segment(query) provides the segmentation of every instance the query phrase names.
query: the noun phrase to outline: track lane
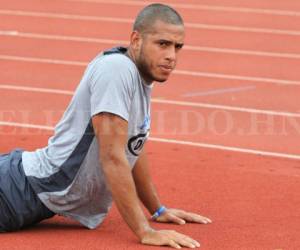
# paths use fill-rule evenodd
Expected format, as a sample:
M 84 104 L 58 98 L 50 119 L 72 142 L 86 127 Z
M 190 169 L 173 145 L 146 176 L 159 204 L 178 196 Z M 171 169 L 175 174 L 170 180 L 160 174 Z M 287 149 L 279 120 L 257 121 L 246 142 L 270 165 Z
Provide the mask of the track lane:
M 170 206 L 182 208 L 203 214 L 211 218 L 215 222 L 209 226 L 190 224 L 181 228 L 173 224 L 166 227 L 192 236 L 201 242 L 201 249 L 220 249 L 224 250 L 241 249 L 248 250 L 259 249 L 292 249 L 299 246 L 298 232 L 297 227 L 300 223 L 298 213 L 295 206 L 300 204 L 298 192 L 299 188 L 299 167 L 298 161 L 284 160 L 211 150 L 191 147 L 149 142 L 147 148 L 152 167 L 151 171 L 162 200 Z M 136 239 L 123 222 L 114 206 L 108 217 L 101 226 L 95 230 L 86 230 L 75 222 L 57 216 L 25 231 L 1 235 L 1 250 L 17 250 L 21 244 L 24 250 L 42 250 L 50 246 L 56 249 L 95 249 L 95 245 L 100 249 L 153 249 L 153 247 L 138 245 Z M 0 146 L 0 151 L 4 152 L 18 145 L 33 149 L 39 147 L 47 142 L 47 137 L 41 135 L 38 139 L 32 136 L 27 137 L 17 134 L 4 137 L 6 144 Z M 166 225 L 152 223 L 153 227 L 160 229 L 165 229 Z M 115 240 L 120 238 L 128 240 Z
M 255 56 L 233 55 L 221 53 L 195 52 L 185 51 L 183 50 L 178 57 L 180 57 L 177 68 L 179 70 L 199 71 L 210 72 L 220 74 L 226 74 L 242 76 L 271 78 L 280 79 L 291 80 L 295 81 L 300 80 L 300 72 L 296 70 L 299 59 L 278 58 L 260 57 Z M 12 37 L 4 37 L 1 39 L 6 46 L 0 49 L 0 54 L 34 57 L 49 58 L 54 58 L 60 60 L 65 60 L 88 61 L 101 51 L 109 46 L 106 44 L 90 44 L 65 41 L 51 41 L 35 39 Z
M 180 207 L 193 210 L 211 217 L 216 222 L 208 227 L 193 225 L 187 227 L 167 226 L 191 235 L 200 240 L 202 244 L 202 249 L 239 249 L 252 250 L 258 247 L 265 249 L 286 249 L 299 248 L 298 230 L 299 220 L 299 213 L 294 209 L 300 205 L 298 192 L 299 188 L 299 167 L 298 161 L 290 161 L 233 153 L 164 144 L 155 144 L 149 142 L 150 159 L 153 165 L 154 176 L 163 200 L 172 206 Z M 49 222 L 44 222 L 37 228 L 33 228 L 21 233 L 3 235 L 0 248 L 12 250 L 22 245 L 23 249 L 45 249 L 45 245 L 57 248 L 69 249 L 73 247 L 85 249 L 93 249 L 96 245 L 102 249 L 153 249 L 150 247 L 137 245 L 136 240 L 122 221 L 115 209 L 101 228 L 94 231 L 83 230 L 75 224 L 57 217 Z M 34 141 L 34 137 L 20 137 L 15 133 L 13 137 L 10 133 L 6 138 L 1 137 L 6 143 L 0 147 L 14 147 L 21 144 L 32 147 L 41 145 L 41 140 L 47 140 L 40 135 L 39 140 Z M 119 241 L 120 236 L 128 241 Z M 165 225 L 154 225 L 165 229 Z M 57 234 L 57 230 L 61 230 L 62 234 Z M 54 236 L 57 241 L 52 241 Z M 64 222 L 68 226 L 63 226 Z
M 261 150 L 293 154 L 300 154 L 300 146 L 298 138 L 300 131 L 300 118 L 241 113 L 201 108 L 178 106 L 175 109 L 172 105 L 152 103 L 152 126 L 151 135 L 154 137 L 212 144 Z M 8 121 L 22 123 L 39 124 L 47 126 L 54 126 L 60 118 L 69 102 L 71 96 L 60 95 L 45 93 L 36 93 L 8 90 L 0 90 L 1 96 L 6 96 L 0 100 L 1 121 Z M 274 144 L 274 141 L 280 141 L 280 144 Z M 0 128 L 8 130 L 4 126 Z M 14 102 L 17 98 L 18 102 Z
M 154 88 L 153 97 L 163 99 L 171 99 L 179 101 L 187 101 L 236 106 L 261 109 L 284 111 L 299 112 L 299 107 L 297 102 L 299 87 L 295 86 L 284 86 L 262 83 L 246 83 L 242 81 L 230 80 L 214 79 L 202 77 L 197 77 L 177 75 L 172 75 L 168 81 L 164 84 L 159 84 Z M 0 84 L 9 85 L 16 85 L 32 87 L 47 87 L 74 91 L 81 78 L 85 68 L 76 66 L 44 64 L 28 62 L 23 62 L 0 60 L 0 65 L 3 70 Z M 203 93 L 218 90 L 225 90 L 231 88 L 239 88 L 243 86 L 253 86 L 252 90 L 230 93 L 226 93 L 215 95 L 208 95 L 189 97 L 183 96 L 190 93 Z M 275 92 L 277 95 L 276 99 L 272 97 Z
M 227 1 L 219 0 L 202 0 L 201 3 L 204 4 L 213 5 L 211 6 L 218 5 L 232 7 L 238 7 L 253 8 L 266 9 L 285 10 L 289 10 L 300 11 L 300 6 L 299 2 L 291 0 L 287 0 L 287 1 L 283 0 L 269 1 L 265 1 L 255 0 L 250 2 L 242 0 L 231 0 Z M 197 4 L 200 2 L 197 0 L 190 0 L 188 2 L 193 4 Z M 182 2 L 177 0 L 176 0 L 176 2 Z M 167 1 L 169 2 L 173 1 L 171 0 L 172 1 Z
M 187 9 L 181 8 L 180 13 L 185 21 L 185 22 L 229 25 L 235 26 L 277 29 L 284 29 L 288 30 L 292 29 L 299 30 L 299 22 L 297 16 L 289 16 L 279 15 L 274 18 L 272 18 L 268 15 L 256 13 L 236 12 L 226 11 L 220 11 L 205 9 Z M 143 6 L 133 6 L 127 5 L 127 12 L 122 11 L 122 8 L 114 8 L 116 5 L 108 3 L 100 5 L 96 3 L 86 2 L 88 3 L 80 2 L 62 2 L 59 6 L 52 1 L 50 2 L 42 2 L 34 0 L 30 0 L 30 4 L 26 3 L 7 2 L 1 6 L 0 12 L 4 10 L 20 11 L 48 13 L 59 13 L 88 16 L 100 16 L 99 13 L 103 16 L 110 17 L 123 18 L 132 20 L 141 8 Z M 207 6 L 213 6 L 212 4 Z
M 74 36 L 99 37 L 103 37 L 116 40 L 128 40 L 131 29 L 131 23 L 113 23 L 97 21 L 82 21 L 33 17 L 9 16 L 5 16 L 4 21 L 0 23 L 0 30 L 15 30 L 25 32 L 29 32 L 47 34 L 56 34 Z M 249 50 L 253 50 L 288 53 L 300 53 L 299 44 L 300 40 L 300 36 L 294 36 L 275 34 L 269 34 L 242 32 L 232 31 L 212 30 L 202 29 L 204 30 L 189 29 L 186 36 L 186 44 L 194 46 L 205 46 L 231 48 Z M 289 46 L 282 46 L 282 44 L 286 44 L 289 43 Z M 111 32 L 111 30 L 118 30 L 118 32 Z M 222 39 L 216 39 L 216 37 L 222 37 Z M 100 28 L 105 25 L 105 29 Z
M 247 8 L 268 9 L 281 10 L 300 10 L 300 6 L 299 3 L 291 0 L 289 1 L 280 0 L 275 2 L 276 3 L 265 1 L 267 2 L 263 2 L 256 0 L 257 1 L 246 2 L 242 0 L 233 0 L 224 2 L 223 0 L 214 0 L 212 1 L 208 0 L 204 0 L 206 1 L 201 1 L 201 5 L 202 4 L 213 6 L 224 6 L 228 7 Z M 149 3 L 152 1 L 141 1 L 129 0 L 125 1 L 115 0 L 112 1 L 108 0 L 64 0 L 69 2 L 96 3 L 100 5 L 113 2 L 115 5 L 118 4 L 123 3 L 124 6 L 142 6 L 147 3 Z M 199 5 L 199 0 L 190 0 L 186 1 L 178 0 L 172 1 L 174 0 L 163 0 L 162 3 L 176 4 L 175 7 L 179 9 L 192 9 Z
M 34 63 L 0 60 L 0 66 L 3 71 L 1 74 L 1 79 L 2 83 L 11 84 L 17 84 L 35 87 L 49 87 L 61 89 L 74 90 L 80 81 L 85 69 L 84 67 L 75 67 L 67 65 L 58 65 L 46 64 Z

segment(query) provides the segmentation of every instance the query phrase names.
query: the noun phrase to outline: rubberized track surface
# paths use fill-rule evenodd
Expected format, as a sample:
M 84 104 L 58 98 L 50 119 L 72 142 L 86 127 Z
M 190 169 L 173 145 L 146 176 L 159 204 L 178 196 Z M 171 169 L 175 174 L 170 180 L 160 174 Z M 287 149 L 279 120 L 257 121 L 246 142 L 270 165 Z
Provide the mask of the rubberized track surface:
M 153 95 L 151 139 L 147 146 L 151 162 L 153 177 L 165 205 L 198 212 L 213 219 L 212 225 L 200 225 L 188 224 L 184 226 L 153 224 L 155 228 L 171 228 L 192 236 L 201 242 L 201 249 L 236 249 L 251 250 L 300 249 L 299 231 L 300 219 L 300 111 L 299 107 L 300 89 L 300 73 L 298 69 L 300 60 L 300 3 L 291 0 L 263 1 L 220 0 L 206 1 L 187 0 L 183 1 L 163 1 L 174 6 L 185 18 L 187 29 L 186 45 L 176 71 L 165 85 L 156 85 Z M 0 152 L 6 152 L 16 147 L 31 150 L 45 146 L 54 126 L 68 104 L 88 61 L 103 49 L 127 42 L 130 33 L 132 20 L 140 8 L 146 4 L 142 1 L 69 0 L 40 1 L 36 0 L 20 1 L 0 1 Z M 19 232 L 0 235 L 1 249 L 75 249 L 161 249 L 140 245 L 122 220 L 114 206 L 106 221 L 97 230 L 88 230 L 74 222 L 57 216 L 29 229 Z

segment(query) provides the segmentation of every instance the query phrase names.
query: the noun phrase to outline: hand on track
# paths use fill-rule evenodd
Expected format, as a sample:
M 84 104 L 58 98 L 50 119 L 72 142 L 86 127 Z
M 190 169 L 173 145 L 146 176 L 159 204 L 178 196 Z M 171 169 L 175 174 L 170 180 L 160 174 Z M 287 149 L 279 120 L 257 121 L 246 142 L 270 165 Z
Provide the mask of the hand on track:
M 205 224 L 207 224 L 212 222 L 209 218 L 202 216 L 198 214 L 192 213 L 177 209 L 170 209 L 172 208 L 168 209 L 161 215 L 154 221 L 167 223 L 168 222 L 177 224 L 182 225 L 186 223 L 187 222 Z
M 181 234 L 173 230 L 162 230 L 158 231 L 154 230 L 150 230 L 145 233 L 142 238 L 141 241 L 142 244 L 160 246 L 169 246 L 174 248 L 179 249 L 183 247 L 192 248 L 200 247 L 200 243 L 195 240 L 183 234 Z

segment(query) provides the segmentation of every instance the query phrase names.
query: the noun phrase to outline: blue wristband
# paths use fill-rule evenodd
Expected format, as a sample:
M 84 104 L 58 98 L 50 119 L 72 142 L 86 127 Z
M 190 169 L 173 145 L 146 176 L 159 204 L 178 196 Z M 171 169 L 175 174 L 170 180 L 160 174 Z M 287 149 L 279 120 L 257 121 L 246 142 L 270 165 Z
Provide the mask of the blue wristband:
M 156 211 L 151 217 L 152 220 L 155 220 L 156 219 L 166 211 L 166 207 L 165 206 L 161 206 L 160 208 L 156 210 Z

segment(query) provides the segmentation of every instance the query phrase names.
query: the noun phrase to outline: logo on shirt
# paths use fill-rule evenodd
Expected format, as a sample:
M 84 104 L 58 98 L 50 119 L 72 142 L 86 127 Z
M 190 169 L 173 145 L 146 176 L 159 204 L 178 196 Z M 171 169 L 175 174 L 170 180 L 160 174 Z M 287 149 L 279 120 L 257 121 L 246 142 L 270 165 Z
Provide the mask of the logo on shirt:
M 142 133 L 132 137 L 128 140 L 128 148 L 131 154 L 135 155 L 133 156 L 138 156 L 143 147 L 144 144 L 149 134 L 148 132 L 146 133 Z
M 150 125 L 150 117 L 147 115 L 144 120 L 142 125 L 139 127 L 143 132 L 135 136 L 131 137 L 128 141 L 128 148 L 131 154 L 135 155 L 133 156 L 138 156 L 143 147 L 144 144 L 146 140 L 149 135 Z
M 142 125 L 140 127 L 141 130 L 149 130 L 150 128 L 150 117 L 147 115 L 144 120 Z

